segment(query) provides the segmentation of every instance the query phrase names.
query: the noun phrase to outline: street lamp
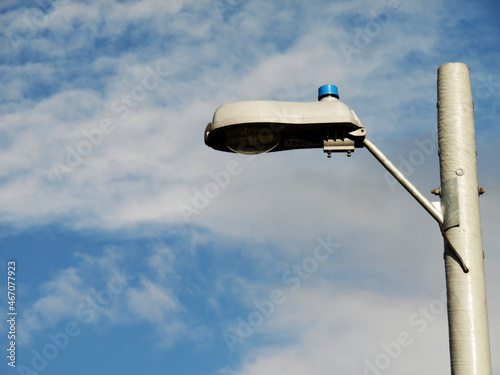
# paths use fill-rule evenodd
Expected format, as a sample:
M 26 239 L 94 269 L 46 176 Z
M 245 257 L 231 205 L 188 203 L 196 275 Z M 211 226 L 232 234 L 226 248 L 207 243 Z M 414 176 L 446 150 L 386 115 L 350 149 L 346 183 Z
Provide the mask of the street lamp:
M 319 87 L 318 102 L 245 101 L 226 104 L 218 108 L 205 130 L 205 144 L 217 150 L 251 155 L 263 153 L 306 148 L 322 148 L 329 158 L 333 152 L 346 152 L 348 157 L 357 148 L 365 147 L 403 186 L 437 222 L 444 239 L 445 248 L 444 255 L 445 261 L 451 366 L 452 374 L 469 375 L 491 375 L 491 361 L 484 275 L 484 267 L 479 202 L 479 194 L 485 191 L 477 183 L 477 156 L 470 73 L 467 65 L 459 63 L 447 63 L 438 68 L 438 120 L 441 187 L 432 191 L 441 197 L 441 203 L 432 204 L 367 137 L 367 131 L 353 110 L 339 100 L 338 88 L 332 84 Z
M 346 152 L 349 157 L 356 147 L 363 147 L 363 140 L 366 134 L 366 130 L 354 112 L 345 104 L 339 101 L 337 86 L 325 85 L 319 89 L 319 102 L 311 102 L 246 101 L 226 104 L 218 108 L 214 115 L 213 120 L 207 127 L 205 133 L 205 141 L 208 146 L 221 151 L 230 151 L 245 154 L 253 154 L 302 148 L 312 148 L 323 147 L 330 157 L 332 152 Z

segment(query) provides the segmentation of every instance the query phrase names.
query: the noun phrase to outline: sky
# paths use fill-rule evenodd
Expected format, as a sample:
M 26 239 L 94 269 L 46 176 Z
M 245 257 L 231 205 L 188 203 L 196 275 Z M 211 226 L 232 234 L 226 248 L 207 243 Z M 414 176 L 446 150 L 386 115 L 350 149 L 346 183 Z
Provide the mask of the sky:
M 371 139 L 431 201 L 438 199 L 429 192 L 439 186 L 439 162 L 437 152 L 437 68 L 448 62 L 463 62 L 470 67 L 475 113 L 479 180 L 486 193 L 480 197 L 493 373 L 500 374 L 500 285 L 499 219 L 500 205 L 499 139 L 500 61 L 500 5 L 496 1 L 318 0 L 199 0 L 139 1 L 4 0 L 0 6 L 0 268 L 2 278 L 0 309 L 1 374 L 265 375 L 270 374 L 450 374 L 443 252 L 443 240 L 435 222 L 365 149 L 357 149 L 350 158 L 338 153 L 329 160 L 321 149 L 269 153 L 252 157 L 215 151 L 205 146 L 202 133 L 220 104 L 242 100 L 316 101 L 318 86 L 337 84 L 341 100 L 356 112 Z M 15 325 L 8 321 L 7 267 L 15 267 Z M 10 366 L 8 331 L 15 329 L 15 367 Z

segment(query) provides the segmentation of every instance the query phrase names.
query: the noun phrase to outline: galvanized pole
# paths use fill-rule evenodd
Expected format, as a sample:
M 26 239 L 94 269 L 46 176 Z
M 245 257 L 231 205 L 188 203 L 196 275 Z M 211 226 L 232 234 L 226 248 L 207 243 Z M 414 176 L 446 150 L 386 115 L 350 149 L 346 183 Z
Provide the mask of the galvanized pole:
M 438 68 L 438 121 L 441 186 L 440 190 L 443 215 L 443 230 L 469 269 L 466 273 L 458 262 L 455 254 L 445 242 L 445 265 L 446 275 L 451 373 L 455 375 L 491 375 L 491 362 L 487 310 L 487 303 L 484 273 L 484 257 L 482 241 L 477 168 L 477 155 L 473 103 L 469 67 L 461 63 L 447 63 Z

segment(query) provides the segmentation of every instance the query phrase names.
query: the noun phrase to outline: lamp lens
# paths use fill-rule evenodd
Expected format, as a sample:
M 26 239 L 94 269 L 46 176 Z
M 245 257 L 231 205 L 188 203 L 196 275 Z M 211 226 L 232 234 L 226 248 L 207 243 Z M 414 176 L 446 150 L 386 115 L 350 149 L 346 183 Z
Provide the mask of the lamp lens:
M 238 153 L 249 155 L 264 153 L 271 151 L 279 144 L 281 137 L 280 133 L 272 130 L 270 126 L 262 125 L 264 126 L 242 126 L 230 128 L 225 131 L 226 146 L 231 150 Z

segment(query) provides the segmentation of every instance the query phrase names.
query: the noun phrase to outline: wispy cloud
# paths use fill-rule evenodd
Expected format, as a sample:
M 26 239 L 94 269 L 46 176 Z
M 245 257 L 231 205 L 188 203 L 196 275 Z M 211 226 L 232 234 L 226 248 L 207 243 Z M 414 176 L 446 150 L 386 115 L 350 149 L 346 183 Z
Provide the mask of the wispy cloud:
M 340 84 L 341 92 L 367 123 L 372 124 L 373 134 L 402 129 L 398 124 L 407 112 L 406 103 L 422 101 L 432 106 L 434 99 L 418 88 L 425 79 L 430 90 L 435 79 L 433 70 L 406 75 L 408 53 L 417 49 L 429 54 L 439 37 L 435 31 L 415 32 L 408 21 L 413 13 L 424 13 L 429 30 L 435 30 L 440 20 L 429 8 L 396 1 L 382 1 L 367 8 L 361 3 L 329 4 L 319 19 L 313 22 L 321 5 L 317 4 L 303 8 L 287 2 L 284 7 L 272 3 L 208 2 L 183 2 L 161 5 L 154 2 L 81 4 L 67 2 L 45 9 L 49 21 L 3 71 L 9 87 L 3 100 L 5 143 L 3 176 L 10 183 L 3 185 L 3 215 L 10 223 L 19 225 L 42 220 L 57 221 L 69 216 L 71 225 L 118 228 L 147 222 L 183 223 L 177 202 L 189 202 L 194 187 L 205 179 L 209 171 L 217 171 L 225 157 L 216 154 L 207 161 L 200 131 L 218 105 L 228 100 L 257 99 L 315 100 L 316 87 L 326 81 Z M 339 47 L 341 43 L 354 43 L 355 31 L 349 25 L 354 19 L 361 18 L 360 31 L 388 12 L 393 16 L 363 50 L 348 63 Z M 5 14 L 9 30 L 19 26 L 27 9 L 19 8 Z M 196 223 L 211 225 L 208 210 Z M 392 80 L 388 79 L 386 59 L 391 60 Z M 237 26 L 240 32 L 228 38 L 228 30 Z M 403 100 L 397 95 L 404 87 L 409 96 Z M 236 182 L 223 194 L 232 196 Z M 374 91 L 375 87 L 386 97 L 382 101 Z M 276 14 L 271 19 L 262 14 Z M 259 170 L 254 166 L 247 173 Z
M 140 321 L 148 322 L 153 330 L 170 331 L 167 347 L 174 343 L 178 334 L 187 329 L 183 320 L 184 308 L 177 298 L 177 292 L 173 288 L 176 279 L 175 260 L 165 247 L 157 247 L 151 251 L 147 251 L 147 257 L 140 263 L 134 265 L 125 260 L 131 256 L 130 252 L 117 247 L 108 247 L 99 255 L 76 254 L 80 260 L 74 267 L 61 270 L 50 280 L 40 285 L 37 298 L 24 313 L 21 334 L 24 343 L 32 342 L 33 337 L 71 321 L 75 322 L 81 327 L 106 324 L 119 325 L 127 325 Z M 141 275 L 146 270 L 156 271 L 156 276 Z M 170 280 L 167 279 L 167 272 L 170 276 Z M 162 340 L 158 339 L 163 347 Z
M 359 374 L 377 372 L 395 374 L 411 367 L 415 353 L 420 357 L 433 356 L 432 365 L 421 367 L 426 369 L 441 368 L 443 372 L 448 369 L 447 342 L 441 335 L 446 332 L 446 315 L 441 293 L 427 300 L 421 299 L 389 298 L 382 294 L 351 289 L 347 294 L 337 288 L 324 284 L 320 287 L 305 288 L 292 295 L 285 309 L 280 309 L 276 314 L 278 318 L 267 324 L 263 330 L 268 336 L 286 338 L 287 344 L 269 344 L 259 348 L 255 346 L 245 355 L 246 359 L 238 369 L 227 369 L 224 374 L 245 374 L 279 372 L 329 374 L 333 368 L 346 373 Z

